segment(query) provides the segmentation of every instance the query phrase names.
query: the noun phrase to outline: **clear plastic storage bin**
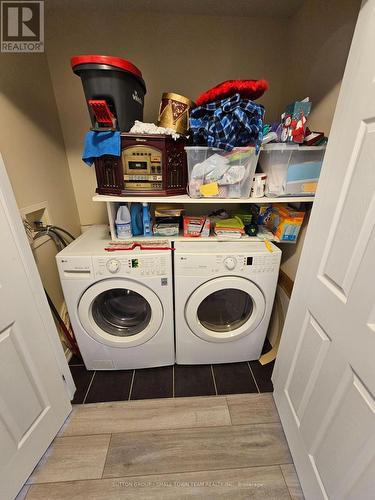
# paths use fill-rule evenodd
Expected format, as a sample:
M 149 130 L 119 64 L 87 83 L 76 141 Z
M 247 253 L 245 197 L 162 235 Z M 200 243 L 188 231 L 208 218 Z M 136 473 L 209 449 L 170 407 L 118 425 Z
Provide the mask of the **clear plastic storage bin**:
M 276 143 L 263 146 L 260 154 L 259 163 L 261 170 L 267 175 L 266 188 L 265 192 L 266 196 L 274 197 L 281 196 L 299 196 L 314 195 L 316 190 L 326 146 L 299 146 L 295 144 Z
M 248 198 L 249 196 L 258 158 L 254 147 L 239 148 L 235 148 L 230 152 L 218 148 L 200 147 L 185 147 L 187 155 L 189 184 L 188 191 L 190 197 L 195 198 L 211 197 L 220 198 Z

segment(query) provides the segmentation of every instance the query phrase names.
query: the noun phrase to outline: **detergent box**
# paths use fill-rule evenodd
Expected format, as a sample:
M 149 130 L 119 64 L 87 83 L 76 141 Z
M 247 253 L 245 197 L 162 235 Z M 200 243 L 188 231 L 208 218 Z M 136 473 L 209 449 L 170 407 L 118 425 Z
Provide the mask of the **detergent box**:
M 305 216 L 305 212 L 295 210 L 287 206 L 278 206 L 273 208 L 269 218 L 267 226 L 280 241 L 281 242 L 288 242 L 295 243 L 296 241 Z
M 258 223 L 264 225 L 278 238 L 280 242 L 284 242 L 295 243 L 296 241 L 305 216 L 305 212 L 296 210 L 286 205 L 280 204 L 273 204 L 275 205 L 260 206 L 259 209 Z

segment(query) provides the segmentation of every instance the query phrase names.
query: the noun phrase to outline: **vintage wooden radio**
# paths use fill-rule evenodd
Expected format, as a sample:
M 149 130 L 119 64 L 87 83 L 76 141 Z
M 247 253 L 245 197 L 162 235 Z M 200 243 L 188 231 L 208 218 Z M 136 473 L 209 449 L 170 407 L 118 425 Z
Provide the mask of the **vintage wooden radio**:
M 144 134 L 138 135 L 126 133 L 121 133 L 121 157 L 105 156 L 95 159 L 95 167 L 98 187 L 97 193 L 107 195 L 149 195 L 153 196 L 186 194 L 187 176 L 186 156 L 184 148 L 186 144 L 186 139 L 180 138 L 176 140 L 168 135 L 150 135 Z

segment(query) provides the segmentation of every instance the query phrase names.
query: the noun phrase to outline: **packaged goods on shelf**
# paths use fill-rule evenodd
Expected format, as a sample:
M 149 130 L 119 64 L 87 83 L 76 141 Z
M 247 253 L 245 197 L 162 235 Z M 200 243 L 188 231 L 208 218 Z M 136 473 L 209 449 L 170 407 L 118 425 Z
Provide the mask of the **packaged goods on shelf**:
M 270 197 L 287 196 L 299 196 L 314 195 L 316 190 L 318 181 L 325 152 L 325 146 L 301 146 L 294 144 L 273 143 L 263 146 L 259 159 L 259 164 L 262 171 L 267 175 L 265 194 Z
M 153 232 L 154 236 L 163 237 L 179 236 L 179 224 L 177 223 L 156 223 L 153 227 Z
M 210 234 L 210 230 L 211 224 L 209 218 L 205 216 L 183 216 L 183 231 L 184 237 L 208 237 Z
M 260 206 L 258 220 L 258 224 L 263 224 L 277 237 L 280 242 L 296 243 L 298 235 L 304 219 L 305 213 L 304 211 L 299 211 L 285 205 L 276 205 L 266 205 Z
M 240 148 L 235 148 L 230 152 L 215 148 L 204 147 L 197 146 L 195 147 L 186 147 L 188 167 L 189 188 L 188 189 L 190 197 L 195 198 L 249 198 L 253 178 L 256 167 L 258 156 L 254 147 Z

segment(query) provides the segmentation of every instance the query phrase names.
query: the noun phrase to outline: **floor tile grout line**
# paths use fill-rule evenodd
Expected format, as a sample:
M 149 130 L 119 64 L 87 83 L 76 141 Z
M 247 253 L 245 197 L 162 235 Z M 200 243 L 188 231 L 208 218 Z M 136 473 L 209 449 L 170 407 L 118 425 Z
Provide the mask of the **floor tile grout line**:
M 249 370 L 253 379 L 258 392 L 260 394 L 261 392 L 258 385 L 255 377 L 253 371 L 252 372 L 251 366 L 249 361 L 247 361 L 247 364 L 249 368 Z
M 134 380 L 135 376 L 135 370 L 133 370 L 132 378 L 130 387 L 129 392 L 128 401 L 130 401 L 132 391 L 133 387 Z
M 105 480 L 126 479 L 134 477 L 152 477 L 161 475 L 168 475 L 187 474 L 199 472 L 224 472 L 234 470 L 259 469 L 264 468 L 276 467 L 280 467 L 284 465 L 293 465 L 292 462 L 282 463 L 267 465 L 249 465 L 233 467 L 228 467 L 217 469 L 207 469 L 193 470 L 170 472 L 157 472 L 153 474 L 145 474 L 141 473 L 137 474 L 106 477 L 93 478 L 89 479 L 72 479 L 60 481 L 32 483 L 24 483 L 32 487 L 36 485 L 55 485 L 59 484 L 92 481 L 92 482 L 101 481 Z
M 108 405 L 108 404 L 112 405 L 128 403 L 128 399 L 125 400 L 107 401 L 88 403 L 84 405 L 86 409 L 87 408 L 93 407 L 96 405 Z M 132 403 L 138 403 L 144 404 L 147 402 L 159 402 L 162 400 L 173 400 L 173 397 L 158 397 L 154 398 L 150 398 L 135 400 L 130 401 Z M 213 398 L 217 399 L 215 395 L 199 395 L 197 396 L 184 396 L 178 397 L 179 400 L 184 399 L 186 400 L 191 399 L 195 399 L 199 398 L 200 399 Z M 228 396 L 232 396 L 237 394 L 231 394 L 225 395 L 219 394 L 218 397 L 224 399 Z M 84 404 L 81 403 L 76 403 L 72 406 L 78 409 Z M 242 396 L 245 394 L 239 393 L 238 396 Z
M 83 400 L 83 404 L 85 404 L 88 394 L 94 379 L 96 372 L 95 370 L 94 372 L 91 379 L 86 392 L 85 396 Z
M 124 478 L 125 480 L 129 478 L 136 477 L 167 475 L 182 474 L 188 473 L 211 472 L 219 471 L 220 472 L 224 472 L 232 470 L 241 470 L 261 468 L 277 468 L 283 465 L 290 465 L 290 462 L 284 462 L 282 463 L 278 462 L 276 463 L 270 463 L 259 465 L 240 465 L 236 467 L 229 466 L 218 469 L 212 469 L 184 470 L 178 470 L 171 472 L 160 472 L 152 474 L 147 474 L 139 473 L 126 476 L 108 476 L 101 478 L 97 478 L 100 480 L 105 480 L 112 479 L 112 480 Z M 31 483 L 34 484 L 52 484 L 50 483 Z M 286 487 L 289 495 L 290 495 L 288 487 Z M 61 482 L 67 482 L 66 480 Z
M 213 367 L 212 363 L 211 365 L 211 371 L 214 385 L 215 391 L 216 396 L 218 396 L 217 386 L 216 383 Z
M 229 425 L 233 426 L 234 425 L 233 422 L 231 410 L 230 406 L 227 395 L 225 398 L 226 399 L 226 403 L 228 410 L 230 420 L 231 424 Z
M 98 478 L 102 480 L 103 478 L 104 473 L 107 460 L 112 439 L 112 434 L 110 434 L 110 436 L 107 449 L 102 471 L 101 478 Z
M 172 368 L 172 397 L 175 398 L 175 365 L 173 365 Z
M 286 464 L 282 464 L 280 465 L 279 463 L 279 466 L 280 472 L 282 476 L 283 480 L 289 495 L 290 499 L 293 500 L 293 498 L 291 494 L 290 490 L 285 477 L 283 472 L 282 467 L 281 465 L 285 465 Z
M 260 422 L 237 424 L 219 424 L 204 426 L 197 426 L 177 427 L 169 428 L 171 427 L 155 428 L 155 427 L 148 429 L 127 431 L 129 430 L 121 431 L 104 431 L 95 433 L 85 434 L 69 434 L 61 436 L 57 436 L 56 439 L 61 439 L 79 437 L 89 436 L 106 435 L 129 434 L 154 433 L 170 431 L 172 433 L 176 433 L 180 431 L 193 430 L 191 431 L 200 430 L 206 430 L 217 428 L 226 428 L 230 427 L 239 428 L 263 426 L 267 427 L 272 426 L 276 424 L 282 429 L 281 421 L 273 421 L 271 422 Z

